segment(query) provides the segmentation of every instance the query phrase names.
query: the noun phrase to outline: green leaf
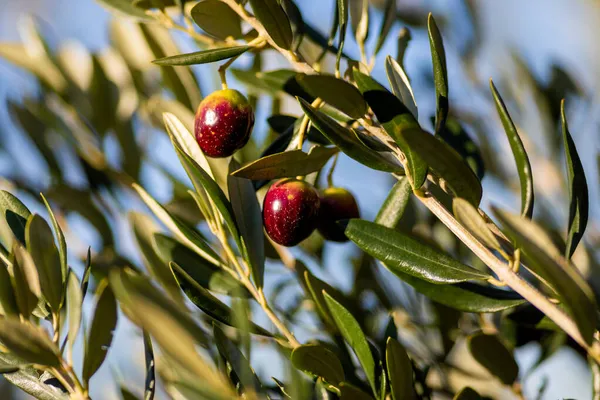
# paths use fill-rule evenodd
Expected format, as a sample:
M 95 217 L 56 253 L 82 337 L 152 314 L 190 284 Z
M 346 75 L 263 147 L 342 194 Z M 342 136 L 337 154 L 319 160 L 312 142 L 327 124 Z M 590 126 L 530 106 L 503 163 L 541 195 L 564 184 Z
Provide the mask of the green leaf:
M 69 325 L 67 337 L 69 354 L 73 354 L 73 348 L 80 328 L 82 313 L 82 308 L 83 298 L 80 283 L 75 273 L 71 269 L 67 278 L 66 296 L 68 323 Z
M 299 96 L 311 102 L 314 100 L 314 97 L 309 95 L 299 84 L 296 80 L 298 73 L 293 70 L 283 69 L 264 72 L 255 70 L 246 70 L 232 69 L 231 72 L 236 79 L 247 85 L 252 93 L 265 93 L 275 95 L 283 92 L 293 96 Z
M 5 374 L 15 373 L 15 372 L 19 371 L 20 368 L 21 367 L 2 362 L 0 362 L 0 374 L 4 375 Z
M 232 310 L 200 285 L 181 267 L 172 261 L 169 265 L 174 276 L 182 290 L 194 305 L 204 312 L 210 317 L 226 325 L 235 326 Z M 272 336 L 271 334 L 254 323 L 250 323 L 250 332 L 265 336 Z
M 132 321 L 147 331 L 161 348 L 164 354 L 170 359 L 201 382 L 207 392 L 222 395 L 216 398 L 235 398 L 233 390 L 220 373 L 219 373 L 199 355 L 195 348 L 197 344 L 206 345 L 206 337 L 204 331 L 198 327 L 188 314 L 168 298 L 156 290 L 144 277 L 122 270 L 112 270 L 109 276 L 111 285 L 123 310 Z
M 232 296 L 249 296 L 249 293 L 228 273 L 201 257 L 196 253 L 176 240 L 168 236 L 155 232 L 154 237 L 153 245 L 159 257 L 167 265 L 172 261 L 177 264 L 184 270 L 197 282 L 203 287 L 215 292 Z M 169 274 L 172 274 L 169 268 Z
M 27 319 L 38 305 L 38 300 L 41 296 L 41 292 L 38 272 L 30 254 L 20 244 L 13 246 L 13 266 L 11 279 L 16 301 L 21 314 Z
M 293 35 L 289 19 L 285 12 L 277 0 L 250 0 L 249 2 L 256 17 L 263 25 L 270 37 L 272 38 L 276 45 L 284 49 L 289 50 L 291 47 L 293 40 Z
M 301 370 L 314 376 L 322 377 L 327 382 L 337 387 L 344 379 L 344 371 L 341 362 L 334 353 L 324 346 L 317 344 L 306 344 L 298 347 L 294 349 L 291 355 L 291 361 L 295 368 Z
M 198 26 L 207 33 L 220 39 L 224 40 L 230 37 L 237 39 L 243 36 L 241 25 L 241 20 L 238 14 L 234 11 L 226 4 L 219 0 L 203 0 L 196 4 L 191 10 L 191 17 Z
M 415 129 L 410 129 L 403 132 L 404 139 L 408 145 L 412 150 L 413 154 L 417 154 L 424 162 L 428 164 L 435 174 L 443 179 L 455 196 L 461 197 L 467 200 L 473 205 L 477 207 L 481 201 L 482 193 L 481 183 L 473 171 L 461 156 L 453 149 L 449 145 L 424 131 Z
M 153 19 L 150 15 L 146 14 L 144 10 L 133 5 L 130 0 L 98 0 L 98 2 L 110 10 L 118 13 L 124 16 L 132 17 L 136 19 L 145 20 L 151 20 Z
M 439 139 L 441 139 L 455 150 L 469 165 L 480 180 L 485 176 L 485 167 L 482 155 L 480 150 L 469 134 L 461 125 L 457 119 L 449 116 L 446 121 L 445 127 L 435 136 Z
M 473 280 L 485 280 L 490 276 L 466 265 L 397 231 L 365 220 L 354 219 L 349 222 L 345 232 L 348 238 L 358 245 L 362 250 L 383 262 L 393 272 L 398 271 L 435 284 L 455 283 Z
M 375 223 L 390 228 L 396 228 L 399 222 L 402 217 L 410 199 L 410 195 L 412 194 L 412 188 L 407 177 L 402 177 L 393 187 L 387 197 L 380 209 L 375 219 Z
M 396 340 L 391 337 L 387 339 L 386 348 L 386 363 L 390 384 L 391 392 L 394 400 L 408 400 L 416 398 L 413 386 L 413 370 L 411 361 L 404 347 Z
M 510 144 L 516 164 L 521 186 L 521 215 L 531 219 L 533 213 L 534 199 L 534 192 L 532 170 L 526 151 L 515 126 L 501 97 L 491 79 L 490 82 L 490 87 L 493 95 L 497 110 Z
M 325 301 L 340 332 L 344 338 L 348 343 L 355 353 L 361 365 L 374 394 L 377 398 L 377 386 L 375 380 L 375 363 L 367 340 L 360 326 L 351 313 L 332 297 L 327 292 L 323 292 Z
M 568 127 L 563 100 L 561 103 L 561 116 L 562 130 L 567 168 L 567 173 L 569 193 L 569 212 L 568 231 L 565 252 L 565 258 L 570 259 L 580 241 L 584 234 L 587 225 L 589 209 L 588 187 L 584 169 Z
M 466 387 L 462 389 L 454 396 L 453 400 L 481 400 L 482 398 L 476 391 L 469 387 Z
M 475 359 L 493 375 L 497 377 L 506 385 L 512 385 L 518 377 L 519 368 L 511 352 L 505 346 L 497 335 L 492 335 L 481 333 L 467 337 L 467 343 L 469 350 Z
M 526 217 L 522 217 L 494 208 L 494 213 L 501 223 L 509 237 L 523 250 L 529 261 L 529 267 L 539 274 L 555 288 L 563 303 L 571 313 L 582 336 L 589 345 L 592 341 L 597 319 L 595 296 L 591 288 L 575 266 L 562 256 L 560 252 L 554 245 L 548 234 L 536 224 Z
M 156 388 L 155 365 L 155 360 L 153 347 L 151 338 L 147 332 L 143 330 L 143 336 L 145 359 L 146 374 L 145 383 L 144 396 L 144 400 L 153 400 L 155 394 Z
M 66 281 L 68 271 L 67 258 L 67 247 L 65 237 L 61 228 L 48 202 L 42 193 L 40 195 L 47 209 L 55 232 L 58 240 L 59 248 L 58 246 L 59 257 L 61 265 L 61 270 L 63 281 Z
M 8 317 L 16 317 L 19 313 L 19 309 L 12 284 L 12 280 L 10 276 L 6 266 L 2 263 L 0 263 L 0 315 Z M 15 268 L 13 265 L 13 269 Z
M 384 17 L 375 47 L 374 54 L 376 55 L 381 49 L 397 17 L 396 0 L 386 0 L 384 7 Z
M 354 68 L 354 79 L 358 87 L 366 101 L 385 130 L 404 153 L 407 160 L 407 175 L 414 189 L 419 189 L 425 181 L 427 176 L 427 165 L 420 155 L 415 153 L 404 137 L 407 132 L 415 131 L 423 136 L 423 132 L 419 126 L 418 122 L 406 107 L 391 93 L 371 77 L 362 73 Z
M 444 127 L 446 119 L 448 115 L 449 106 L 448 101 L 448 78 L 445 52 L 442 37 L 432 14 L 428 14 L 428 34 L 432 58 L 434 78 L 436 93 L 436 114 L 435 131 L 437 135 Z
M 487 246 L 496 250 L 502 250 L 501 246 L 496 237 L 489 228 L 483 217 L 475 207 L 471 203 L 464 199 L 457 197 L 452 200 L 452 206 L 453 212 L 458 221 L 472 234 L 480 241 Z
M 177 218 L 173 216 L 161 205 L 155 200 L 139 185 L 133 183 L 132 187 L 159 220 L 184 244 L 193 250 L 202 257 L 215 265 L 219 265 L 223 263 L 217 255 L 198 233 L 186 225 Z
M 352 30 L 353 30 L 356 40 L 359 46 L 363 46 L 368 37 L 369 29 L 369 0 L 349 0 L 349 10 Z
M 415 290 L 429 298 L 431 300 L 444 305 L 464 312 L 481 313 L 493 313 L 512 308 L 527 302 L 517 294 L 513 292 L 500 289 L 490 286 L 485 286 L 470 282 L 463 282 L 455 284 L 434 284 L 407 274 L 403 273 L 396 269 L 391 271 L 402 280 L 412 286 Z
M 367 110 L 367 105 L 359 90 L 351 84 L 332 75 L 326 74 L 312 75 L 298 74 L 296 80 L 308 93 L 314 97 L 319 97 L 326 103 L 327 103 L 355 119 L 363 117 Z
M 339 70 L 340 62 L 342 55 L 345 42 L 346 33 L 349 14 L 348 5 L 348 0 L 337 0 L 337 15 L 339 19 L 339 45 L 338 52 L 336 58 L 336 70 Z
M 104 280 L 100 282 L 96 291 L 96 304 L 94 314 L 85 347 L 82 375 L 83 382 L 87 385 L 90 379 L 100 367 L 104 361 L 113 339 L 113 334 L 116 327 L 118 318 L 117 305 L 113 292 L 108 285 L 108 281 Z
M 340 400 L 372 400 L 373 397 L 364 392 L 360 389 L 344 381 L 340 386 Z
M 332 118 L 313 108 L 309 103 L 304 100 L 299 98 L 298 100 L 302 109 L 309 118 L 311 122 L 321 133 L 341 150 L 350 157 L 363 164 L 374 169 L 387 172 L 399 172 L 403 168 L 392 159 L 365 146 L 357 137 L 353 131 L 342 126 Z
M 228 191 L 230 200 L 243 242 L 244 247 L 242 252 L 251 269 L 253 279 L 257 288 L 262 288 L 264 279 L 265 257 L 264 251 L 265 247 L 262 223 L 262 211 L 251 181 L 230 175 L 239 168 L 239 164 L 232 158 L 229 166 L 228 185 Z
M 3 377 L 12 384 L 18 387 L 26 393 L 39 400 L 69 400 L 69 395 L 58 390 L 56 388 L 41 382 L 39 372 L 31 366 L 18 365 L 23 361 L 7 353 L 0 354 L 0 359 L 3 364 L 16 366 L 19 370 L 17 372 L 5 374 Z
M 333 147 L 314 146 L 307 154 L 300 150 L 292 150 L 267 156 L 252 162 L 231 173 L 232 176 L 242 178 L 257 180 L 269 180 L 287 177 L 304 176 L 316 171 L 322 169 L 329 159 L 338 152 L 338 148 Z
M 28 209 L 20 200 L 10 193 L 0 189 L 0 211 L 2 215 L 2 225 L 1 227 L 3 243 L 8 247 L 12 247 L 12 234 L 21 244 L 26 245 L 25 236 L 25 231 L 26 225 L 31 213 Z
M 40 285 L 42 293 L 55 314 L 60 308 L 63 297 L 63 282 L 60 258 L 56 247 L 51 229 L 43 218 L 36 214 L 31 216 L 27 223 L 26 230 L 26 237 L 28 252 L 30 253 L 38 272 Z
M 235 46 L 233 47 L 225 47 L 177 55 L 160 58 L 152 61 L 155 64 L 165 66 L 180 66 L 201 64 L 210 63 L 238 56 L 249 50 L 250 46 Z
M 243 390 L 246 395 L 250 392 L 261 393 L 262 385 L 251 366 L 249 361 L 240 350 L 236 344 L 232 342 L 216 324 L 213 324 L 214 340 L 219 353 L 221 357 L 225 362 L 229 371 L 235 375 L 234 379 L 242 384 Z M 243 396 L 246 397 L 253 397 L 251 396 Z
M 387 56 L 385 65 L 386 69 L 386 74 L 393 93 L 408 109 L 415 118 L 418 118 L 418 110 L 411 85 L 407 75 L 402 66 L 391 56 Z
M 0 321 L 0 341 L 11 353 L 27 362 L 52 367 L 56 367 L 60 365 L 60 354 L 59 350 L 50 339 L 47 332 L 40 327 L 29 324 L 21 323 L 18 319 L 8 318 L 2 318 Z

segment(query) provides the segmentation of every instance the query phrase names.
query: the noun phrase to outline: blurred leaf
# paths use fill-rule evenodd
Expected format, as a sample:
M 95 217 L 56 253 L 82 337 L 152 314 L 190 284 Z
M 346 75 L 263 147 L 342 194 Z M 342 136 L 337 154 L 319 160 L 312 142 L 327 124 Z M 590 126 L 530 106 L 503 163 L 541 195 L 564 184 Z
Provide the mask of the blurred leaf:
M 304 19 L 303 21 L 302 15 L 299 9 L 293 0 L 281 0 L 280 3 L 283 9 L 288 17 L 290 21 L 293 35 L 293 41 L 291 49 L 294 52 L 298 52 L 304 38 L 305 33 L 306 29 Z M 321 43 L 317 42 L 320 46 L 326 45 L 326 39 L 319 34 Z
M 566 159 L 569 194 L 569 216 L 567 240 L 565 252 L 565 258 L 570 259 L 584 234 L 587 225 L 589 209 L 588 188 L 584 169 L 568 127 L 563 100 L 561 103 L 561 119 L 565 153 Z
M 339 45 L 338 52 L 336 58 L 336 70 L 339 70 L 339 67 L 345 42 L 346 33 L 349 14 L 348 5 L 348 0 L 337 0 L 337 15 L 339 19 Z
M 197 353 L 195 347 L 197 343 L 206 344 L 206 339 L 204 333 L 187 314 L 165 296 L 161 294 L 144 278 L 124 271 L 115 270 L 110 273 L 110 281 L 123 310 L 130 318 L 135 323 L 147 331 L 159 345 L 167 356 L 202 382 L 205 392 L 213 394 L 217 398 L 235 398 L 233 390 L 223 377 Z
M 41 381 L 39 372 L 31 366 L 18 365 L 23 361 L 9 354 L 1 353 L 0 356 L 0 360 L 3 364 L 10 365 L 14 365 L 19 367 L 17 372 L 12 373 L 8 373 L 3 376 L 7 381 L 18 387 L 26 393 L 40 400 L 69 400 L 69 395 L 60 391 L 53 387 L 46 384 Z
M 153 60 L 153 63 L 162 66 L 180 66 L 201 64 L 210 63 L 234 57 L 242 54 L 251 48 L 248 46 L 236 46 L 232 47 L 225 47 L 189 53 L 170 56 Z
M 377 215 L 374 222 L 377 224 L 390 228 L 396 228 L 399 222 L 402 217 L 410 199 L 410 195 L 412 194 L 412 188 L 407 177 L 402 177 L 393 187 L 386 198 Z
M 432 58 L 436 95 L 436 114 L 435 131 L 437 135 L 444 127 L 448 112 L 449 107 L 448 100 L 448 78 L 445 52 L 442 37 L 432 14 L 429 13 L 427 25 Z
M 340 400 L 371 400 L 374 398 L 358 388 L 344 381 L 340 386 Z
M 244 396 L 252 398 L 252 395 L 248 396 L 249 392 L 257 394 L 261 392 L 262 385 L 252 368 L 248 360 L 236 345 L 224 333 L 216 324 L 213 324 L 214 340 L 219 353 L 221 357 L 227 365 L 227 369 L 231 371 L 235 375 L 235 379 L 242 384 Z
M 465 265 L 456 260 L 397 231 L 365 220 L 354 219 L 349 222 L 344 233 L 364 251 L 385 263 L 386 267 L 393 272 L 398 271 L 435 284 L 457 283 L 472 280 L 484 280 L 488 278 L 487 274 Z
M 75 343 L 80 327 L 82 315 L 82 308 L 83 298 L 79 280 L 73 270 L 70 270 L 68 275 L 66 288 L 67 292 L 66 296 L 68 321 L 69 325 L 67 338 L 69 354 L 73 354 L 74 343 Z
M 133 3 L 129 0 L 98 0 L 98 2 L 107 8 L 120 14 L 126 16 L 133 17 L 137 19 L 146 20 L 151 20 L 153 19 L 150 15 L 146 14 L 144 10 L 133 5 Z
M 38 298 L 41 297 L 41 292 L 38 272 L 30 254 L 20 244 L 13 246 L 13 266 L 11 279 L 16 301 L 22 317 L 28 318 L 34 310 L 38 304 Z
M 265 257 L 264 251 L 265 247 L 262 223 L 262 211 L 253 186 L 251 181 L 233 176 L 233 172 L 239 168 L 239 164 L 232 158 L 229 166 L 228 185 L 229 196 L 232 207 L 240 232 L 243 241 L 244 247 L 242 252 L 250 268 L 254 282 L 257 288 L 262 288 L 264 279 Z
M 296 150 L 288 151 L 267 156 L 252 162 L 231 173 L 232 176 L 242 178 L 257 180 L 269 180 L 287 177 L 304 176 L 321 169 L 333 155 L 337 153 L 338 149 L 334 147 L 329 147 L 315 146 L 307 154 L 300 150 Z
M 232 296 L 249 296 L 249 293 L 227 272 L 219 268 L 176 240 L 168 236 L 159 233 L 155 233 L 153 243 L 158 255 L 167 266 L 172 261 L 177 264 L 197 282 L 203 287 L 215 292 Z M 169 274 L 172 274 L 169 268 Z
M 391 392 L 394 400 L 408 400 L 416 398 L 413 386 L 413 370 L 411 361 L 404 347 L 396 340 L 388 337 L 386 345 L 386 361 L 387 371 L 389 376 Z
M 480 149 L 461 125 L 457 119 L 449 116 L 446 121 L 445 127 L 435 136 L 440 139 L 441 139 L 461 155 L 463 159 L 467 162 L 473 171 L 478 176 L 479 180 L 483 179 L 485 172 L 485 168 L 483 158 Z
M 293 129 L 298 120 L 300 120 L 304 117 L 297 117 L 289 115 L 277 114 L 269 117 L 267 120 L 269 127 L 279 135 L 288 135 L 291 140 L 291 138 Z M 307 139 L 312 142 L 323 145 L 328 145 L 332 143 L 318 131 L 314 126 L 310 126 L 306 134 Z M 286 147 L 283 148 L 280 152 Z
M 396 19 L 397 13 L 396 4 L 396 0 L 386 0 L 384 7 L 384 15 L 377 41 L 375 47 L 374 54 L 376 55 L 381 49 Z
M 61 228 L 48 202 L 42 193 L 40 195 L 47 209 L 55 232 L 57 237 L 59 246 L 58 249 L 61 268 L 62 277 L 63 281 L 66 281 L 68 269 L 67 260 L 67 246 L 66 242 L 65 237 Z
M 27 362 L 50 367 L 58 367 L 60 364 L 60 354 L 59 350 L 50 339 L 47 332 L 40 327 L 32 325 L 29 323 L 21 323 L 18 319 L 8 318 L 0 319 L 0 340 L 5 347 L 13 354 Z
M 9 274 L 7 268 L 4 263 L 0 263 L 0 315 L 7 317 L 15 317 L 19 315 L 19 309 L 12 284 L 11 276 Z M 13 270 L 15 268 L 13 265 Z
M 348 343 L 355 353 L 363 369 L 374 394 L 377 395 L 377 386 L 375 380 L 375 363 L 367 340 L 360 326 L 351 313 L 332 297 L 327 292 L 323 292 L 325 301 L 340 332 L 344 338 Z
M 26 234 L 27 248 L 34 262 L 38 272 L 40 285 L 42 293 L 48 302 L 54 313 L 58 313 L 63 299 L 63 278 L 61 270 L 61 262 L 51 229 L 43 218 L 36 214 L 29 218 L 26 229 Z
M 411 129 L 403 132 L 404 139 L 414 154 L 416 154 L 427 163 L 436 175 L 444 179 L 447 185 L 455 196 L 463 198 L 467 200 L 474 206 L 478 207 L 482 196 L 482 188 L 479 180 L 473 171 L 460 155 L 447 144 L 422 130 Z
M 105 69 L 102 65 L 98 56 L 92 55 L 92 64 L 93 72 L 91 81 L 87 93 L 88 99 L 91 104 L 91 109 L 90 122 L 94 129 L 102 135 L 105 135 L 107 131 L 115 126 L 119 99 L 119 89 L 115 83 L 108 78 Z
M 96 304 L 93 319 L 89 331 L 89 335 L 86 341 L 82 375 L 83 382 L 86 386 L 90 379 L 102 365 L 105 359 L 113 339 L 114 330 L 116 329 L 118 317 L 117 304 L 113 292 L 109 286 L 107 281 L 103 280 L 98 286 L 96 293 Z
M 403 68 L 395 59 L 390 56 L 387 56 L 385 65 L 387 77 L 394 95 L 404 104 L 415 118 L 418 118 L 418 110 L 411 85 L 407 75 Z
M 521 189 L 521 215 L 531 219 L 533 211 L 534 201 L 534 192 L 532 172 L 531 166 L 525 149 L 516 128 L 500 95 L 492 81 L 490 79 L 490 87 L 493 95 L 497 110 L 508 138 L 515 160 L 520 181 Z
M 453 400 L 481 400 L 482 398 L 476 391 L 469 387 L 466 387 L 462 389 L 454 396 Z
M 144 331 L 143 334 L 144 350 L 145 356 L 146 376 L 145 383 L 144 400 L 153 400 L 155 393 L 156 389 L 155 366 L 154 352 L 152 344 L 152 340 L 146 331 Z
M 406 107 L 391 93 L 371 77 L 360 72 L 354 68 L 354 78 L 357 85 L 363 96 L 379 121 L 385 130 L 404 153 L 407 160 L 407 175 L 414 189 L 419 189 L 425 181 L 427 176 L 427 163 L 421 158 L 421 154 L 415 153 L 411 147 L 406 141 L 405 136 L 408 132 L 415 132 L 421 136 L 426 135 L 421 129 L 417 121 Z
M 397 172 L 402 170 L 402 167 L 391 159 L 369 148 L 362 144 L 353 131 L 342 126 L 332 118 L 315 109 L 307 102 L 302 99 L 298 99 L 303 110 L 309 118 L 314 126 L 326 137 L 341 150 L 350 157 L 367 166 L 374 169 L 387 172 Z
M 25 230 L 27 222 L 31 214 L 27 207 L 16 197 L 7 191 L 0 190 L 0 211 L 2 215 L 1 223 L 2 237 L 5 245 L 8 247 L 12 247 L 12 234 L 21 244 L 26 245 L 25 236 Z
M 229 326 L 235 326 L 231 309 L 214 296 L 207 290 L 202 287 L 181 267 L 172 261 L 169 265 L 176 279 L 182 290 L 194 305 L 195 305 L 213 319 Z M 254 323 L 250 323 L 250 332 L 265 336 L 272 336 L 271 334 Z
M 309 95 L 299 84 L 296 79 L 298 74 L 295 70 L 282 69 L 263 72 L 264 71 L 231 69 L 232 74 L 235 78 L 249 87 L 250 92 L 265 92 L 268 94 L 275 95 L 283 92 L 293 96 L 299 96 L 311 102 L 314 100 L 314 97 Z
M 202 98 L 197 80 L 189 67 L 176 68 L 169 66 L 161 66 L 161 71 L 163 75 L 164 85 L 169 88 L 177 100 L 191 110 L 195 110 Z M 169 54 L 177 54 L 181 52 L 172 39 L 168 31 L 158 25 L 146 24 L 141 24 L 140 27 L 145 38 L 153 54 L 155 59 L 165 58 Z
M 203 0 L 196 4 L 191 10 L 191 16 L 195 23 L 207 33 L 220 39 L 224 40 L 230 37 L 237 39 L 243 36 L 241 25 L 241 20 L 237 13 L 231 9 L 228 5 L 218 0 Z
M 394 274 L 402 280 L 412 286 L 418 292 L 426 296 L 431 300 L 451 308 L 465 312 L 482 313 L 492 313 L 501 311 L 518 306 L 527 301 L 514 292 L 500 289 L 490 286 L 485 286 L 470 282 L 463 282 L 455 284 L 434 284 L 407 274 L 401 272 L 397 270 L 393 270 Z
M 349 9 L 351 24 L 356 40 L 359 45 L 364 45 L 369 33 L 369 0 L 349 0 Z
M 133 184 L 132 186 L 144 202 L 161 222 L 184 244 L 193 250 L 202 257 L 215 265 L 220 265 L 222 262 L 217 255 L 198 233 L 170 214 L 139 185 Z
M 291 355 L 291 361 L 294 367 L 310 374 L 314 376 L 321 377 L 327 382 L 334 386 L 338 386 L 340 382 L 344 381 L 344 371 L 341 363 L 335 354 L 325 347 L 318 344 L 307 344 L 294 349 Z
M 10 62 L 28 71 L 36 76 L 51 89 L 59 93 L 64 92 L 67 83 L 64 77 L 53 62 L 48 58 L 47 53 L 43 50 L 38 49 L 34 44 L 35 49 L 28 48 L 29 46 L 17 43 L 0 42 L 0 56 Z
M 250 0 L 249 2 L 256 17 L 263 25 L 265 29 L 274 42 L 280 47 L 286 50 L 290 50 L 293 40 L 293 34 L 288 17 L 283 9 L 277 0 Z
M 476 238 L 487 246 L 495 250 L 502 250 L 501 246 L 496 237 L 488 227 L 487 223 L 477 209 L 468 201 L 458 197 L 455 197 L 452 202 L 452 206 L 453 212 L 458 221 L 470 231 Z
M 529 261 L 529 267 L 539 274 L 555 288 L 563 303 L 569 310 L 573 317 L 583 338 L 589 345 L 592 341 L 597 319 L 597 315 L 595 306 L 596 302 L 593 291 L 575 266 L 562 256 L 546 232 L 526 217 L 521 217 L 494 208 L 494 213 L 501 223 L 509 237 L 523 250 Z
M 355 119 L 363 117 L 367 110 L 367 105 L 360 92 L 356 87 L 349 83 L 332 75 L 324 74 L 314 75 L 298 74 L 296 80 L 311 96 L 321 98 L 324 102 L 329 104 Z
M 505 346 L 497 335 L 492 335 L 481 333 L 467 337 L 467 343 L 469 350 L 475 359 L 493 375 L 499 378 L 501 382 L 507 385 L 512 385 L 518 377 L 519 368 L 511 352 Z

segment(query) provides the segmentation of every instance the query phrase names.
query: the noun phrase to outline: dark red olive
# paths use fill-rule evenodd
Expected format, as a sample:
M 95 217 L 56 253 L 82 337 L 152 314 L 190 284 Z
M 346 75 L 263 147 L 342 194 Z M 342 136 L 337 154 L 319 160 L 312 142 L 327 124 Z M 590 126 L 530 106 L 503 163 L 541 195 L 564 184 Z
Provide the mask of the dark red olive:
M 342 227 L 337 224 L 337 221 L 351 219 L 360 217 L 359 209 L 356 201 L 354 197 L 348 190 L 341 188 L 328 188 L 320 193 L 321 204 L 318 227 L 319 231 L 325 239 L 337 242 L 344 242 L 348 240 Z
M 290 247 L 299 243 L 308 237 L 316 228 L 320 204 L 319 194 L 312 184 L 296 179 L 289 178 L 279 180 L 272 185 L 267 192 L 263 204 L 263 222 L 266 232 L 273 241 L 281 245 Z
M 240 92 L 230 89 L 226 89 L 214 92 L 202 100 L 197 110 L 195 118 L 195 137 L 201 149 L 206 155 L 214 158 L 231 156 L 237 150 L 241 148 L 248 142 L 254 123 L 254 113 L 249 102 Z

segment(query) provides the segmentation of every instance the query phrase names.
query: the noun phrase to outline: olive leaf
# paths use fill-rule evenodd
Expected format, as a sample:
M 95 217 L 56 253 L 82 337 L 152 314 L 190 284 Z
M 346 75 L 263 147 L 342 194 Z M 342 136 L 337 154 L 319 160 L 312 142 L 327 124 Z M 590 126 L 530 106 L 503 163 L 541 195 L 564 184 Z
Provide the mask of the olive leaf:
M 386 343 L 386 361 L 387 371 L 389 376 L 391 392 L 394 400 L 406 399 L 408 400 L 416 398 L 413 386 L 413 372 L 411 360 L 403 346 L 396 340 L 390 337 Z
M 287 50 L 291 48 L 293 40 L 293 35 L 289 19 L 285 12 L 277 0 L 250 0 L 249 2 L 257 19 L 262 23 L 272 40 L 280 47 Z
M 448 101 L 448 77 L 445 52 L 441 34 L 432 14 L 430 13 L 427 20 L 428 33 L 432 57 L 434 78 L 436 93 L 436 114 L 435 131 L 437 135 L 444 127 L 446 119 L 448 115 L 449 106 Z
M 232 47 L 226 47 L 201 51 L 164 57 L 153 60 L 153 63 L 162 66 L 178 66 L 193 65 L 209 63 L 227 59 L 238 56 L 249 50 L 250 46 L 236 46 Z
M 25 245 L 25 228 L 31 213 L 25 205 L 20 200 L 10 193 L 0 189 L 0 211 L 2 214 L 2 219 L 1 230 L 4 243 L 8 246 L 12 246 L 12 239 L 13 235 L 21 244 Z
M 322 377 L 327 382 L 335 386 L 344 381 L 344 371 L 341 363 L 335 354 L 327 348 L 318 344 L 308 344 L 297 347 L 293 350 L 291 356 L 291 363 L 297 368 L 314 376 Z
M 50 367 L 56 367 L 60 365 L 60 351 L 50 339 L 47 332 L 40 327 L 25 323 L 21 323 L 18 319 L 8 318 L 2 318 L 0 321 L 0 340 L 5 347 L 13 354 L 25 361 Z
M 512 354 L 505 346 L 497 335 L 478 333 L 467 338 L 467 344 L 470 351 L 474 358 L 492 374 L 500 379 L 505 385 L 512 385 L 518 377 L 519 368 Z

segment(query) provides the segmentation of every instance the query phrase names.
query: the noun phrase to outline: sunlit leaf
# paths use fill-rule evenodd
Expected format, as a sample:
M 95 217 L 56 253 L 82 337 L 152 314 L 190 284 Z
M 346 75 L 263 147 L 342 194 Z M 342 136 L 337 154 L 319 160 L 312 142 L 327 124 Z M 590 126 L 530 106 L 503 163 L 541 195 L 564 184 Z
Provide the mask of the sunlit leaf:
M 432 14 L 429 13 L 427 25 L 432 58 L 434 79 L 436 94 L 436 113 L 435 132 L 438 133 L 444 128 L 445 122 L 448 115 L 449 106 L 448 101 L 448 77 L 445 52 L 442 37 Z
M 469 202 L 461 198 L 457 197 L 453 199 L 452 206 L 453 212 L 458 221 L 470 231 L 479 240 L 487 246 L 496 250 L 501 250 L 500 244 L 495 236 L 488 227 L 487 223 L 477 209 Z
M 219 0 L 203 0 L 196 4 L 191 10 L 191 17 L 198 26 L 207 33 L 220 39 L 224 40 L 230 37 L 237 39 L 242 37 L 241 20 L 237 13 L 230 8 L 227 4 Z
M 399 98 L 402 103 L 406 106 L 415 118 L 418 118 L 418 110 L 411 85 L 407 75 L 403 68 L 395 59 L 390 56 L 386 57 L 386 74 L 392 90 L 395 96 Z
M 41 197 L 48 211 L 54 230 L 58 240 L 58 249 L 61 266 L 62 279 L 66 281 L 67 273 L 68 269 L 67 260 L 67 246 L 64 234 L 54 214 L 51 209 L 49 204 L 45 197 L 41 193 Z
M 180 66 L 201 64 L 210 63 L 231 58 L 242 54 L 251 48 L 248 46 L 237 46 L 233 47 L 225 47 L 177 55 L 160 58 L 153 61 L 154 64 L 165 66 Z
M 285 12 L 277 0 L 250 0 L 249 2 L 256 17 L 263 25 L 269 35 L 278 46 L 288 50 L 290 49 L 293 41 L 293 35 L 290 22 Z
M 374 222 L 388 228 L 395 228 L 401 219 L 408 204 L 412 190 L 409 180 L 405 177 L 403 177 L 394 185 L 380 209 L 376 217 Z
M 31 213 L 25 205 L 20 200 L 10 193 L 0 189 L 0 211 L 2 215 L 0 220 L 1 224 L 2 238 L 5 245 L 9 247 L 12 246 L 12 239 L 13 235 L 21 244 L 25 245 L 25 228 Z
M 68 342 L 68 350 L 72 355 L 73 351 L 73 347 L 80 329 L 82 313 L 82 306 L 83 298 L 80 283 L 75 273 L 71 270 L 68 275 L 66 288 L 67 292 L 66 298 L 67 304 L 68 328 L 67 340 Z
M 129 0 L 97 0 L 105 7 L 122 15 L 138 19 L 145 20 L 152 20 L 152 17 L 146 14 L 144 10 L 133 5 L 133 3 Z

